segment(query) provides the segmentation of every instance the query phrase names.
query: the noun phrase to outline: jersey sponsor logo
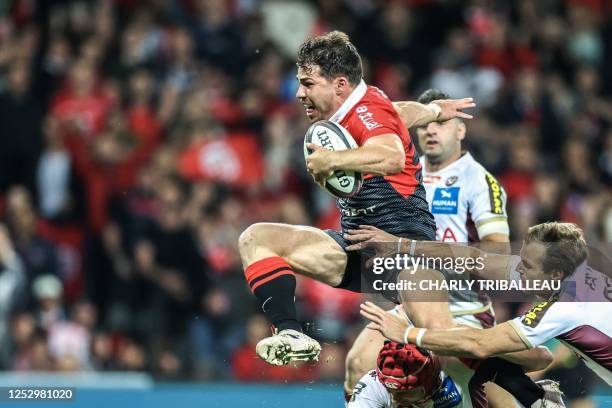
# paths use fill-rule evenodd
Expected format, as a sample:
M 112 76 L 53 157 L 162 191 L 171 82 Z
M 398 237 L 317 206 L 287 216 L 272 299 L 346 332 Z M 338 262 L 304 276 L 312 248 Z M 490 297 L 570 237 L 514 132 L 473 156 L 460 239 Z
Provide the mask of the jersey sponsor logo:
M 458 199 L 459 195 L 460 187 L 448 187 L 446 188 L 436 188 L 434 192 L 431 209 L 432 214 L 458 214 Z
M 356 216 L 372 214 L 376 211 L 373 210 L 378 206 L 374 205 L 369 207 L 363 208 L 340 208 L 340 211 L 343 216 L 348 217 L 356 217 Z
M 379 205 L 374 205 L 367 207 L 363 208 L 359 208 L 349 207 L 347 198 L 338 198 L 337 202 L 339 209 L 342 215 L 346 217 L 354 217 L 362 215 L 375 214 L 375 208 Z
M 457 242 L 457 239 L 455 235 L 453 230 L 449 227 L 445 228 L 441 234 L 441 228 L 437 226 L 436 233 L 436 240 L 444 242 Z
M 558 300 L 558 296 L 556 295 L 550 299 L 537 305 L 534 307 L 524 315 L 521 321 L 522 324 L 529 327 L 534 328 L 538 325 L 541 320 L 550 307 Z
M 368 111 L 368 108 L 365 106 L 360 106 L 356 108 L 356 112 L 358 113 L 358 117 L 364 125 L 368 130 L 372 130 L 377 128 L 381 126 L 379 123 L 373 120 L 373 113 Z
M 457 182 L 458 178 L 458 176 L 452 176 L 448 178 L 447 179 L 445 183 L 446 186 L 451 186 Z
M 432 399 L 435 408 L 446 408 L 457 407 L 461 405 L 462 401 L 462 397 L 457 387 L 451 377 L 446 377 L 441 387 L 433 394 Z
M 489 187 L 489 193 L 492 213 L 502 215 L 504 214 L 503 202 L 502 197 L 502 188 L 498 182 L 491 174 L 487 172 L 485 176 L 486 176 L 486 180 Z
M 332 143 L 326 129 L 320 130 L 322 131 L 317 132 L 317 135 L 321 144 L 321 146 L 328 150 L 334 150 Z

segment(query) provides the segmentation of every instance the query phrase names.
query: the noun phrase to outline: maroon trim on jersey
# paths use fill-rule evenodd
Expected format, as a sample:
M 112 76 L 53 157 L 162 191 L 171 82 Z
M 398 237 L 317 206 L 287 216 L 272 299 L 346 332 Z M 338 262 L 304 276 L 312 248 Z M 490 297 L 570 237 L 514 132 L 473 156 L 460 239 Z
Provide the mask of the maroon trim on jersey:
M 485 394 L 484 384 L 476 382 L 470 381 L 468 386 L 469 388 L 469 394 L 472 404 L 473 408 L 488 408 L 488 402 L 486 398 L 486 392 Z
M 571 330 L 556 337 L 559 340 L 566 342 L 580 351 L 600 365 L 611 371 L 612 371 L 612 338 L 604 333 L 591 326 L 586 325 L 579 326 Z
M 479 238 L 477 229 L 475 224 L 471 216 L 471 212 L 468 208 L 466 222 L 465 224 L 468 235 L 468 242 L 472 243 L 473 242 L 479 242 Z
M 488 310 L 480 313 L 472 314 L 481 324 L 483 329 L 492 328 L 495 324 L 495 317 L 491 311 L 492 310 Z M 485 304 L 491 300 L 486 296 L 480 299 L 484 304 Z

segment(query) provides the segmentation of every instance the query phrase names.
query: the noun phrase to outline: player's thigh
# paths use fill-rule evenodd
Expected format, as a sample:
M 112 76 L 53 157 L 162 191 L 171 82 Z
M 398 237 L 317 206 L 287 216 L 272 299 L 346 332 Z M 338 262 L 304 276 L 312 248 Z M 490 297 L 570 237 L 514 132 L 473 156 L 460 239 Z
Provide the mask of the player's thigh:
M 399 275 L 398 280 L 413 282 L 413 289 L 400 292 L 403 309 L 407 316 L 415 326 L 433 329 L 451 328 L 456 326 L 450 313 L 448 297 L 447 291 L 442 289 L 437 290 L 438 286 L 444 279 L 443 275 L 437 270 L 422 268 L 420 267 L 415 270 L 404 270 Z
M 340 284 L 343 276 L 347 261 L 347 255 L 337 242 L 323 231 L 313 227 L 274 223 L 258 223 L 252 225 L 241 234 L 239 241 L 239 249 L 244 267 L 268 257 L 277 256 L 284 258 L 295 271 L 303 275 L 316 279 L 333 286 Z
M 376 367 L 378 353 L 383 346 L 385 340 L 384 336 L 377 331 L 364 328 L 354 342 L 347 355 L 346 362 L 345 388 L 352 390 L 361 377 Z

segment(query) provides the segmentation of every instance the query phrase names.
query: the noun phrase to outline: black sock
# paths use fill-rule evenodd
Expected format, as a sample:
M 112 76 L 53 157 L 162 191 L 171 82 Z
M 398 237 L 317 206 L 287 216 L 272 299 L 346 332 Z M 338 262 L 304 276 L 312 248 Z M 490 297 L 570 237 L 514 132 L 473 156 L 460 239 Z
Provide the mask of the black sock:
M 302 331 L 301 326 L 297 319 L 297 315 L 295 303 L 295 295 L 296 281 L 295 276 L 289 265 L 281 257 L 270 257 L 257 262 L 247 267 L 245 273 L 248 282 L 259 302 L 261 309 L 278 331 L 286 329 L 290 329 Z
M 482 362 L 474 374 L 474 378 L 478 381 L 487 382 L 493 382 L 503 388 L 511 394 L 524 406 L 528 408 L 535 402 L 543 398 L 545 394 L 544 390 L 525 374 L 521 366 L 496 357 L 490 358 Z

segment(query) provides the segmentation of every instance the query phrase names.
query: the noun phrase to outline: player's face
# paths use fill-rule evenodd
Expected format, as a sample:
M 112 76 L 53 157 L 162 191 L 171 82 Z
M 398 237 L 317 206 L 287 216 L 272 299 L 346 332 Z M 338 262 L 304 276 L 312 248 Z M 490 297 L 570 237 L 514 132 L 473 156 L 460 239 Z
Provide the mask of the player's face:
M 547 253 L 547 249 L 543 244 L 536 242 L 531 242 L 529 243 L 523 243 L 520 253 L 521 261 L 517 266 L 517 271 L 520 275 L 522 281 L 547 280 L 556 279 L 557 273 L 548 274 L 544 272 L 543 263 Z M 551 293 L 545 292 L 537 293 L 538 296 L 544 297 L 548 297 Z
M 521 261 L 517 267 L 517 271 L 521 275 L 521 280 L 525 281 L 530 280 L 545 279 L 542 262 L 546 253 L 546 247 L 538 242 L 532 242 L 530 243 L 523 243 L 520 253 Z
M 431 122 L 426 126 L 417 128 L 417 133 L 419 144 L 428 161 L 432 163 L 440 163 L 444 162 L 450 158 L 460 154 L 461 150 L 461 141 L 465 136 L 465 126 L 461 121 L 454 119 L 443 122 Z
M 335 100 L 335 90 L 334 81 L 330 81 L 320 74 L 320 67 L 315 65 L 310 67 L 298 69 L 297 78 L 299 84 L 296 97 L 304 107 L 308 118 L 312 122 L 329 119 L 333 115 L 336 110 L 334 102 Z

